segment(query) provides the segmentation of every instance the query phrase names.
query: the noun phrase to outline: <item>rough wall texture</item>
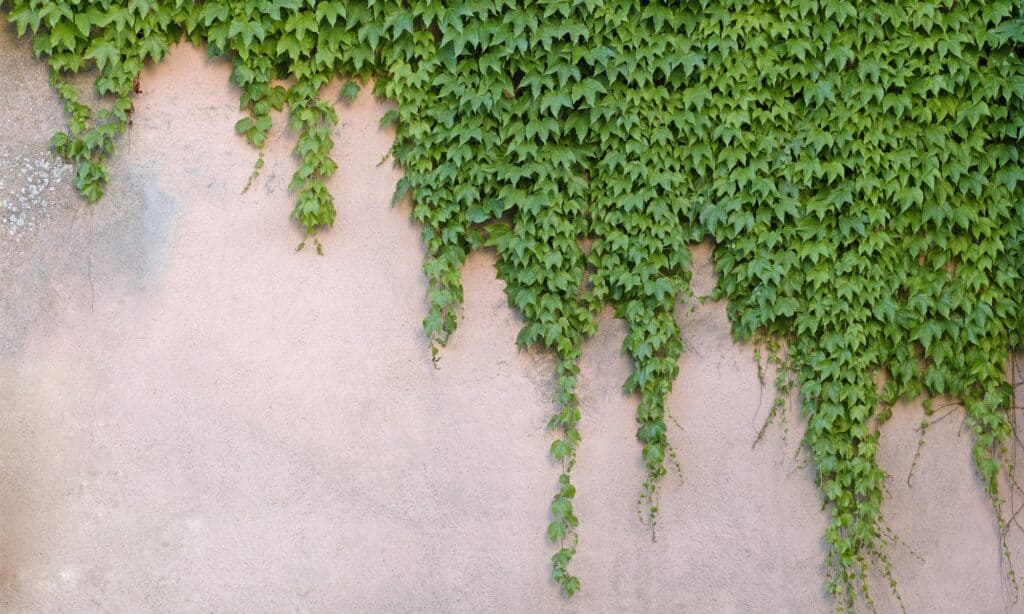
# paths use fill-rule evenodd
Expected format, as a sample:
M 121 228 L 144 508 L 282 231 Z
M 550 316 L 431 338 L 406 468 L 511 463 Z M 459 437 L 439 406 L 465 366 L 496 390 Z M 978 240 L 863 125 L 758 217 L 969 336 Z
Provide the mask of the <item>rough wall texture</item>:
M 267 167 L 248 194 L 240 194 L 257 154 L 233 133 L 238 95 L 228 84 L 229 67 L 185 46 L 144 74 L 134 125 L 120 145 L 107 198 L 89 208 L 72 194 L 70 171 L 48 153 L 46 142 L 63 118 L 28 45 L 3 29 L 0 40 L 0 609 L 6 612 L 567 611 L 828 612 L 821 567 L 825 520 L 811 470 L 796 455 L 803 425 L 796 409 L 752 449 L 773 394 L 760 386 L 751 346 L 733 344 L 723 304 L 680 306 L 688 348 L 670 405 L 679 427 L 670 432 L 683 472 L 664 481 L 657 543 L 636 515 L 642 472 L 631 399 L 619 390 L 630 369 L 619 349 L 625 330 L 608 312 L 586 350 L 582 389 L 584 438 L 576 477 L 582 542 L 576 565 L 584 590 L 570 602 L 548 580 L 551 546 L 543 535 L 558 471 L 548 454 L 553 377 L 550 358 L 514 350 L 520 320 L 507 306 L 489 254 L 474 255 L 465 267 L 466 300 L 459 331 L 435 370 L 419 324 L 426 309 L 419 237 L 406 205 L 388 207 L 397 172 L 382 160 L 392 135 L 377 125 L 384 108 L 366 94 L 342 111 L 335 152 L 342 168 L 331 185 L 339 206 L 338 226 L 321 236 L 327 253 L 293 252 L 301 234 L 288 219 L 291 136 L 278 127 L 267 149 Z M 930 429 L 908 488 L 922 412 L 918 405 L 899 408 L 883 429 L 880 463 L 891 475 L 885 512 L 904 544 L 892 552 L 908 612 L 1024 612 L 1009 601 L 993 518 L 970 461 L 970 440 L 956 411 Z M 706 294 L 714 284 L 707 245 L 696 248 L 695 290 Z M 1019 571 L 1024 569 L 1024 539 L 1016 528 L 1009 542 Z M 876 577 L 880 612 L 897 607 Z

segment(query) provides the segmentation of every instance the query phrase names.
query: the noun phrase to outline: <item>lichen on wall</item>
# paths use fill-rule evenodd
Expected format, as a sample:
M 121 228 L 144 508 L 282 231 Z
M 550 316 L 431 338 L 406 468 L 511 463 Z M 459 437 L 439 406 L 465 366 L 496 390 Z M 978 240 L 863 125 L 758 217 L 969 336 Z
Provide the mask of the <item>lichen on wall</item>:
M 0 145 L 0 167 L 5 171 L 0 177 L 0 232 L 5 236 L 0 246 L 6 253 L 3 258 L 9 258 L 12 251 L 16 252 L 21 249 L 22 242 L 50 223 L 52 210 L 58 204 L 54 201 L 57 186 L 71 176 L 72 166 L 48 152 L 31 155 L 13 149 L 8 145 Z

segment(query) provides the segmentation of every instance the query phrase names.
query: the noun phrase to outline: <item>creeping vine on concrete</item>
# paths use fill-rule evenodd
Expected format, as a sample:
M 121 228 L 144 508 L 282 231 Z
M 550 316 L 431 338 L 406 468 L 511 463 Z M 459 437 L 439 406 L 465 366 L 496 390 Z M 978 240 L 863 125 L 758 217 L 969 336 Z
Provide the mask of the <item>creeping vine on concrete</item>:
M 493 246 L 509 301 L 527 320 L 517 343 L 550 348 L 559 358 L 553 456 L 564 464 L 547 533 L 560 546 L 553 558 L 553 577 L 570 596 L 581 586 L 568 568 L 578 544 L 571 472 L 576 462 L 581 411 L 576 392 L 582 342 L 594 331 L 598 307 L 610 304 L 629 327 L 624 347 L 635 367 L 624 388 L 639 395 L 637 434 L 648 476 L 641 489 L 653 524 L 668 448 L 665 405 L 684 348 L 673 308 L 689 290 L 691 242 L 714 239 L 718 298 L 725 298 L 736 338 L 767 337 L 787 341 L 785 365 L 798 387 L 808 428 L 805 439 L 828 510 L 828 585 L 841 609 L 870 598 L 865 575 L 873 563 L 894 583 L 881 511 L 885 475 L 876 462 L 880 423 L 899 399 L 944 395 L 961 400 L 975 438 L 973 457 L 1001 528 L 1006 528 L 999 478 L 1009 470 L 1012 393 L 1004 370 L 1011 351 L 1024 341 L 1024 112 L 1024 9 L 1019 1 L 704 0 L 686 3 L 584 0 L 348 1 L 284 0 L 4 0 L 0 7 L 46 61 L 68 117 L 68 129 L 53 138 L 53 147 L 77 166 L 76 185 L 88 201 L 99 200 L 108 177 L 103 165 L 129 121 L 140 71 L 183 38 L 231 59 L 245 115 L 235 127 L 257 148 L 265 144 L 274 109 L 287 110 L 300 164 L 292 180 L 296 219 L 310 237 L 336 219 L 326 181 L 337 169 L 331 155 L 337 110 L 323 92 L 335 77 L 348 78 L 341 95 L 350 98 L 372 77 L 377 95 L 396 103 L 386 118 L 398 126 L 392 156 L 404 171 L 395 198 L 411 197 L 413 216 L 422 226 L 430 309 L 423 323 L 435 353 L 455 331 L 462 294 L 460 269 L 470 251 Z M 90 69 L 109 104 L 97 110 L 83 104 L 68 77 Z

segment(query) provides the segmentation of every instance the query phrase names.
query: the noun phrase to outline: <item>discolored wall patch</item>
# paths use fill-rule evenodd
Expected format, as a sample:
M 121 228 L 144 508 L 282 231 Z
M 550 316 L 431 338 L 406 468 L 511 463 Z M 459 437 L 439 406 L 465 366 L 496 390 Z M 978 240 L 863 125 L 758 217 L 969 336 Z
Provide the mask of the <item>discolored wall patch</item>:
M 6 263 L 15 255 L 23 255 L 23 244 L 40 229 L 49 225 L 52 221 L 53 210 L 61 200 L 56 190 L 62 182 L 71 180 L 73 168 L 49 152 L 33 152 L 0 146 L 0 201 L 0 232 L 4 238 L 0 245 L 0 260 Z

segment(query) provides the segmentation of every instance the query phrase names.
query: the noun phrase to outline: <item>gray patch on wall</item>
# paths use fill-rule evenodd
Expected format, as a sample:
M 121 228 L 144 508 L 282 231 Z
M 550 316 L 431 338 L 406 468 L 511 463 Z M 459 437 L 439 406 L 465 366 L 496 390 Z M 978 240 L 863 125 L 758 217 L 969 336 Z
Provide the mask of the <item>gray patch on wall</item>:
M 54 204 L 61 196 L 57 191 L 58 186 L 72 177 L 71 167 L 47 152 L 16 151 L 6 147 L 0 147 L 0 218 L 0 234 L 4 238 L 0 245 L 0 265 L 5 265 L 24 255 L 24 247 L 38 231 L 52 223 Z
M 74 168 L 44 148 L 27 145 L 11 147 L 0 144 L 0 285 L 8 290 L 0 294 L 0 355 L 12 358 L 18 356 L 29 330 L 47 327 L 69 313 L 93 309 L 97 296 L 113 287 L 133 293 L 144 292 L 161 273 L 179 203 L 159 186 L 159 174 L 144 164 L 125 164 L 127 155 L 117 155 L 109 167 L 111 177 L 106 196 L 91 206 L 79 196 L 73 186 Z
M 138 273 L 136 281 L 140 290 L 145 287 L 158 275 L 166 261 L 174 220 L 179 209 L 179 202 L 161 187 L 158 174 L 133 167 L 127 182 L 130 190 L 140 197 L 138 214 L 132 223 L 130 237 L 134 244 L 134 253 L 140 257 L 136 268 Z

